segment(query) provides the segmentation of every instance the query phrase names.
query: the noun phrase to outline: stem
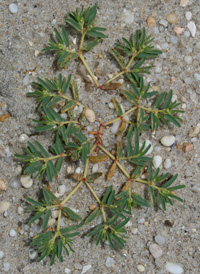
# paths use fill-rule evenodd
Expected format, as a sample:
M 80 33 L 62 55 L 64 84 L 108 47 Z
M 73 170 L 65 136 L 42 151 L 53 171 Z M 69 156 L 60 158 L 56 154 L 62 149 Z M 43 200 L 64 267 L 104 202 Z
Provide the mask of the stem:
M 134 107 L 132 108 L 121 115 L 121 116 L 109 121 L 105 123 L 104 122 L 104 126 L 106 126 L 115 122 L 122 119 L 120 118 L 125 116 L 136 109 L 138 108 L 136 107 Z
M 122 71 L 116 75 L 110 79 L 111 80 L 106 81 L 104 85 L 105 85 L 111 82 L 115 79 L 124 74 L 125 72 L 126 71 Z
M 51 160 L 58 159 L 56 158 L 67 157 L 71 155 L 69 154 L 65 154 L 61 153 L 61 154 L 49 157 L 45 158 L 36 158 L 36 161 L 44 161 L 46 163 Z
M 73 195 L 80 187 L 83 183 L 82 181 L 80 182 L 79 183 L 71 192 L 60 204 L 62 206 L 72 197 L 70 196 L 74 196 Z
M 137 179 L 136 177 L 135 181 L 146 184 L 154 188 L 159 190 L 160 188 L 154 185 L 155 184 L 150 184 L 152 183 L 141 179 Z
M 79 57 L 83 63 L 88 72 L 92 78 L 97 87 L 99 87 L 100 86 L 94 75 L 90 69 L 85 59 L 81 53 L 79 56 Z
M 57 231 L 60 231 L 60 227 L 61 215 L 61 209 L 59 209 L 58 217 L 57 226 Z
M 103 146 L 99 145 L 97 146 L 106 153 L 111 159 L 115 161 L 117 165 L 127 178 L 130 178 L 130 175 L 128 173 L 121 165 L 112 154 L 107 151 Z
M 69 101 L 73 101 L 77 104 L 75 105 L 82 105 L 84 108 L 84 105 L 79 102 L 78 102 L 75 100 L 64 95 L 63 95 L 61 91 L 58 91 L 58 93 L 62 98 L 68 100 Z M 49 95 L 54 97 L 58 95 L 55 94 L 49 94 Z
M 101 203 L 100 199 L 99 199 L 94 191 L 88 182 L 85 182 L 85 183 L 95 198 L 99 204 Z
M 82 35 L 80 43 L 79 50 L 81 53 L 82 49 L 84 40 L 85 36 L 85 34 L 86 34 L 83 30 Z
M 104 207 L 102 207 L 101 210 L 103 217 L 104 223 L 105 225 L 107 220 L 106 219 L 106 215 L 104 209 Z

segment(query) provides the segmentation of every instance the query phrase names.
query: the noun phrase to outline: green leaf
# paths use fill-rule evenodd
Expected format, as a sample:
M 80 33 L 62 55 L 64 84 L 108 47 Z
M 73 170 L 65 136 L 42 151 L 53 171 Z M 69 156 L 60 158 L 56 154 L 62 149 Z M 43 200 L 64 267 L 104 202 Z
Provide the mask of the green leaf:
M 76 81 L 73 80 L 72 85 L 72 89 L 74 100 L 78 100 L 77 101 L 79 100 L 79 96 L 78 89 Z
M 30 198 L 26 198 L 27 201 L 32 204 L 38 207 L 42 207 L 45 206 L 41 203 Z
M 35 144 L 38 148 L 43 157 L 49 157 L 48 153 L 47 152 L 42 146 L 39 142 L 36 141 L 34 142 Z
M 158 198 L 162 207 L 164 211 L 166 210 L 165 201 L 163 198 L 164 197 L 160 194 L 162 193 L 158 193 Z
M 66 47 L 69 47 L 69 39 L 66 31 L 64 27 L 62 27 L 62 35 L 64 43 Z
M 49 210 L 51 209 L 47 210 L 44 216 L 43 223 L 43 230 L 45 230 L 47 226 L 49 218 L 50 218 L 51 214 L 51 210 Z
M 112 233 L 111 236 L 111 237 L 116 243 L 120 248 L 124 248 L 124 244 L 117 235 L 116 235 Z
M 165 109 L 169 108 L 171 102 L 172 96 L 172 92 L 173 94 L 172 90 L 170 90 L 165 100 L 165 102 L 163 106 L 164 110 Z
M 151 202 L 154 206 L 156 202 L 156 200 L 153 187 L 149 186 L 149 191 L 151 199 Z
M 180 189 L 185 188 L 185 185 L 178 185 L 180 186 L 176 186 L 168 188 L 166 188 L 170 191 L 176 190 Z
M 112 185 L 107 188 L 102 200 L 102 203 L 105 204 L 106 204 L 106 202 L 108 198 L 108 197 L 110 194 L 112 190 Z
M 83 49 L 85 49 L 83 50 L 88 52 L 89 51 L 97 45 L 101 40 L 100 38 L 97 38 L 93 40 L 92 41 L 85 45 Z
M 86 160 L 87 160 L 90 153 L 90 143 L 88 142 L 84 144 L 83 143 L 82 154 L 82 160 L 84 166 L 86 164 Z
M 60 257 L 62 253 L 62 251 L 63 243 L 61 239 L 58 240 L 58 245 L 57 256 Z
M 98 172 L 94 173 L 86 177 L 86 181 L 89 183 L 92 183 L 97 179 L 103 175 L 103 173 L 101 172 Z
M 157 101 L 156 99 L 154 106 L 156 106 L 154 107 L 158 109 L 162 102 L 164 98 L 165 94 L 165 92 L 163 92 L 158 96 Z
M 75 107 L 76 103 L 75 105 L 75 102 L 72 100 L 68 101 L 67 103 L 61 110 L 62 113 L 66 112 Z
M 115 226 L 114 229 L 117 231 L 121 229 L 123 227 L 129 222 L 130 218 L 126 218 L 125 220 Z
M 63 207 L 62 210 L 62 214 L 63 214 L 71 219 L 75 221 L 79 221 L 83 219 L 82 218 L 72 210 L 71 209 L 67 207 Z
M 119 103 L 116 99 L 117 98 L 113 98 L 112 100 L 115 108 L 117 112 L 117 113 L 120 117 L 123 113 L 123 112 Z
M 65 94 L 69 86 L 71 79 L 71 74 L 69 75 L 68 76 L 66 80 L 62 86 L 62 90 L 61 90 L 63 94 Z
M 44 213 L 44 211 L 36 213 L 34 217 L 30 219 L 32 220 L 29 221 L 29 224 L 33 223 L 33 222 L 41 217 Z
M 171 115 L 167 114 L 166 113 L 164 117 L 174 124 L 175 125 L 180 128 L 181 126 L 179 122 L 178 123 L 176 119 L 180 118 L 178 117 L 176 117 L 176 118 Z
M 86 35 L 99 38 L 107 38 L 108 36 L 100 32 L 96 31 L 92 29 L 88 31 L 87 30 Z
M 114 57 L 122 69 L 123 68 L 125 67 L 125 61 L 122 55 L 120 55 L 120 54 L 117 50 L 113 49 L 110 50 L 111 53 Z
M 103 225 L 101 225 L 103 224 L 99 225 L 87 234 L 87 237 L 90 237 L 96 234 L 102 230 L 103 229 Z
M 176 174 L 173 176 L 166 182 L 162 185 L 162 188 L 167 188 L 177 179 L 178 175 L 179 174 Z
M 130 101 L 131 103 L 136 104 L 137 104 L 137 101 L 132 93 L 127 91 L 123 89 L 121 89 L 120 92 L 122 94 L 126 97 L 126 99 Z
M 134 202 L 138 205 L 146 207 L 150 207 L 149 206 L 148 202 L 139 195 L 137 193 L 137 195 L 133 193 L 132 194 L 132 195 Z
M 109 232 L 106 230 L 106 237 L 108 241 L 111 248 L 114 249 L 114 246 L 111 239 Z
M 68 19 L 65 19 L 67 23 L 71 25 L 72 27 L 78 31 L 81 31 L 82 29 L 80 25 L 81 24 L 79 24 L 74 20 L 70 18 L 66 18 Z
M 91 222 L 96 218 L 97 218 L 100 213 L 101 212 L 99 208 L 96 208 L 96 209 L 92 211 L 92 212 L 86 219 L 84 223 L 85 224 L 87 224 Z
M 61 36 L 56 28 L 54 28 L 54 31 L 56 35 L 56 37 L 59 43 L 63 44 L 63 41 Z

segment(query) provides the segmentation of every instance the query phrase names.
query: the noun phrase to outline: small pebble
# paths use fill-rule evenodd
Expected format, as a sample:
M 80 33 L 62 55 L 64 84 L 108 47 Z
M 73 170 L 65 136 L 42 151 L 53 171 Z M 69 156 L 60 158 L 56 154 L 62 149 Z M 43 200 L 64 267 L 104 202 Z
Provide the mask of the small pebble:
M 96 207 L 96 205 L 94 204 L 90 205 L 89 208 L 90 210 L 94 210 Z
M 152 244 L 149 246 L 149 250 L 151 254 L 154 258 L 160 258 L 158 257 L 162 256 L 162 249 L 156 244 Z
M 180 6 L 184 7 L 188 5 L 189 1 L 190 0 L 181 0 L 180 2 Z
M 55 223 L 57 221 L 53 218 L 51 218 L 48 220 L 47 227 L 52 227 Z
M 183 147 L 184 152 L 186 153 L 192 150 L 193 148 L 193 144 L 191 143 L 185 143 Z
M 138 232 L 138 228 L 132 228 L 131 231 L 133 234 L 137 234 Z
M 194 128 L 189 131 L 189 137 L 192 137 L 190 138 L 195 137 L 199 134 L 200 131 L 200 128 L 197 126 L 194 127 Z
M 78 174 L 82 173 L 81 172 L 81 168 L 79 167 L 77 168 L 76 168 L 75 172 Z
M 183 110 L 186 109 L 187 105 L 184 103 L 185 104 L 181 104 L 183 105 L 181 106 Z
M 35 260 L 37 258 L 38 254 L 35 250 L 29 250 L 29 257 L 31 260 Z
M 16 235 L 16 231 L 15 230 L 11 230 L 9 234 L 10 234 L 11 237 L 15 237 Z
M 55 219 L 58 218 L 59 212 L 59 210 L 55 209 L 56 210 L 52 210 L 51 213 L 51 217 Z
M 20 179 L 20 181 L 22 185 L 24 188 L 28 188 L 32 187 L 33 183 L 33 181 L 29 175 L 22 175 Z
M 134 17 L 132 13 L 126 10 L 125 9 L 123 16 L 123 20 L 125 24 L 129 24 L 133 23 L 134 19 Z
M 139 272 L 144 272 L 145 270 L 144 266 L 142 265 L 138 265 L 137 268 Z
M 64 185 L 60 185 L 58 188 L 58 193 L 62 195 L 64 194 L 66 190 L 66 186 Z
M 10 118 L 12 116 L 8 113 L 1 115 L 0 118 L 0 122 L 4 122 L 5 120 Z
M 192 57 L 190 56 L 185 56 L 184 58 L 184 62 L 187 64 L 192 64 Z
M 29 74 L 27 73 L 23 79 L 23 84 L 24 86 L 28 85 L 29 81 Z
M 183 33 L 185 29 L 177 26 L 175 27 L 174 28 L 174 32 L 178 35 Z
M 176 15 L 174 15 L 176 14 L 172 12 L 168 14 L 166 18 L 167 20 L 170 24 L 177 23 L 178 19 Z
M 79 263 L 75 263 L 74 265 L 75 269 L 79 270 L 82 269 L 82 265 Z
M 95 115 L 94 111 L 90 109 L 86 109 L 85 112 L 85 116 L 88 121 L 92 123 L 96 122 L 95 121 Z
M 165 169 L 169 169 L 171 166 L 171 161 L 168 157 L 164 162 L 164 167 Z
M 147 20 L 146 21 L 150 29 L 154 28 L 156 24 L 155 18 L 151 16 L 147 17 Z
M 21 134 L 19 138 L 19 141 L 22 143 L 27 141 L 29 137 L 25 134 Z
M 144 151 L 150 144 L 151 146 L 145 155 L 149 155 L 153 150 L 153 146 L 150 140 L 146 139 L 145 142 L 145 146 Z
M 109 107 L 110 109 L 114 109 L 114 105 L 111 101 L 109 104 Z
M 190 37 L 190 32 L 188 31 L 184 31 L 185 38 L 186 37 Z
M 71 269 L 67 268 L 65 268 L 65 272 L 66 274 L 70 274 L 71 273 Z
M 4 271 L 7 272 L 8 272 L 10 268 L 10 264 L 7 262 L 5 262 L 3 266 L 4 266 Z
M 110 131 L 114 134 L 116 134 L 120 126 L 121 122 L 120 120 L 115 122 L 114 122 L 111 128 L 110 127 Z
M 56 23 L 56 19 L 54 19 L 51 21 L 51 25 L 55 25 Z
M 162 245 L 165 243 L 165 238 L 159 235 L 157 235 L 156 237 L 155 235 L 155 240 L 157 244 Z
M 171 262 L 167 262 L 166 265 L 166 270 L 171 273 L 174 274 L 182 274 L 183 272 L 183 268 L 179 265 Z
M 35 57 L 39 56 L 40 52 L 39 50 L 35 50 L 35 55 L 34 53 Z
M 9 182 L 9 186 L 14 189 L 19 189 L 21 185 L 19 181 L 19 180 L 14 177 L 10 179 Z
M 153 161 L 152 161 L 155 168 L 161 167 L 160 166 L 162 163 L 162 157 L 159 155 L 157 155 L 153 157 Z
M 99 225 L 103 223 L 103 219 L 102 215 L 99 215 L 96 220 L 96 224 Z
M 14 173 L 16 176 L 20 175 L 22 171 L 22 167 L 21 166 L 17 166 L 14 171 Z
M 172 146 L 175 141 L 175 137 L 172 135 L 168 135 L 170 136 L 165 136 L 161 138 L 161 144 L 167 147 L 171 146 L 171 144 Z
M 73 167 L 69 166 L 67 168 L 67 173 L 69 174 L 71 172 L 72 168 Z
M 0 189 L 1 191 L 5 191 L 6 189 L 6 185 L 4 181 L 2 180 L 0 180 Z
M 189 21 L 187 25 L 188 28 L 193 38 L 195 36 L 196 32 L 196 26 L 194 22 L 193 21 Z
M 143 224 L 145 221 L 145 219 L 143 218 L 139 219 L 138 222 L 139 224 Z
M 16 14 L 18 10 L 18 6 L 14 3 L 13 3 L 9 5 L 9 11 L 14 14 L 15 12 Z
M 10 208 L 10 203 L 6 201 L 0 201 L 0 213 L 2 213 L 6 211 Z
M 87 272 L 91 267 L 91 265 L 87 265 L 83 266 L 83 268 L 81 274 L 83 274 Z
M 98 164 L 97 163 L 95 164 L 94 165 L 92 169 L 93 174 L 94 173 L 98 171 Z
M 186 12 L 185 16 L 188 21 L 192 19 L 192 14 L 189 10 L 188 12 Z
M 21 215 L 24 211 L 24 210 L 20 205 L 17 209 L 18 214 Z
M 165 27 L 169 26 L 168 25 L 168 21 L 164 19 L 161 19 L 159 22 L 159 24 L 164 26 Z
M 0 258 L 1 260 L 4 256 L 4 252 L 0 250 Z
M 194 78 L 195 76 L 196 81 L 200 81 L 200 74 L 198 73 L 194 73 Z
M 114 265 L 115 263 L 114 259 L 110 257 L 107 257 L 106 262 L 106 267 L 108 268 Z

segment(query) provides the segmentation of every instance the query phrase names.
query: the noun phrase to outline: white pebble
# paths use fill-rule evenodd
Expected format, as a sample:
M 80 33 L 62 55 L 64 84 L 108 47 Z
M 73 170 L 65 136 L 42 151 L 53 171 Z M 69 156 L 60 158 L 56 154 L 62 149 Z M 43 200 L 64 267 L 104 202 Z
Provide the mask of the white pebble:
M 114 105 L 111 101 L 109 104 L 109 107 L 110 109 L 114 109 Z
M 199 73 L 195 73 L 194 76 L 196 80 L 196 81 L 200 81 L 200 74 Z
M 0 250 L 0 258 L 1 260 L 4 256 L 4 252 Z
M 1 191 L 5 191 L 7 187 L 6 186 L 5 182 L 2 180 L 0 180 L 0 189 Z
M 29 258 L 32 260 L 36 259 L 38 255 L 39 254 L 35 251 L 31 249 L 30 251 L 29 249 Z
M 13 3 L 9 5 L 9 11 L 14 14 L 15 12 L 16 14 L 18 10 L 18 6 L 14 3 Z
M 139 224 L 143 224 L 145 221 L 145 219 L 143 218 L 139 219 L 138 222 Z
M 137 268 L 139 272 L 144 272 L 145 270 L 144 266 L 142 265 L 138 265 Z
M 137 234 L 138 232 L 138 228 L 132 228 L 131 231 L 133 234 Z
M 17 209 L 18 214 L 21 215 L 24 211 L 24 210 L 20 205 Z
M 185 31 L 184 34 L 186 37 L 190 37 L 190 32 L 189 31 Z
M 67 173 L 69 174 L 71 172 L 72 168 L 73 167 L 69 166 L 67 168 Z
M 81 274 L 83 274 L 87 272 L 91 267 L 91 265 L 87 265 L 83 266 L 83 268 Z
M 155 168 L 158 168 L 162 163 L 162 157 L 159 155 L 157 155 L 153 157 L 153 161 L 152 161 Z
M 82 173 L 81 172 L 81 168 L 79 167 L 77 168 L 76 168 L 75 172 L 78 174 Z
M 179 265 L 174 263 L 168 262 L 166 264 L 166 270 L 171 273 L 174 274 L 179 274 L 183 273 L 183 268 Z
M 155 72 L 158 73 L 162 72 L 162 65 L 163 64 L 159 63 L 156 65 Z
M 94 173 L 98 171 L 98 164 L 97 163 L 95 164 L 94 165 L 92 169 L 92 173 L 93 171 Z
M 149 246 L 149 250 L 151 254 L 154 258 L 160 258 L 158 257 L 162 256 L 162 249 L 156 244 L 152 244 Z
M 28 188 L 32 187 L 33 183 L 33 181 L 29 175 L 22 175 L 20 179 L 20 181 L 22 185 L 24 188 Z
M 34 53 L 35 57 L 39 56 L 40 52 L 39 50 L 35 50 L 35 55 Z
M 83 110 L 83 106 L 81 104 L 78 108 L 78 114 L 81 114 Z
M 14 171 L 14 173 L 16 176 L 20 175 L 22 171 L 22 167 L 21 166 L 17 166 Z
M 24 86 L 28 85 L 29 81 L 29 74 L 27 73 L 23 79 L 23 84 Z
M 172 135 L 168 135 L 170 136 L 165 136 L 161 138 L 161 144 L 167 147 L 168 147 L 174 144 L 175 141 L 175 137 Z
M 7 272 L 8 272 L 10 268 L 10 264 L 6 262 L 4 264 L 4 271 Z
M 110 131 L 114 134 L 116 134 L 120 126 L 121 122 L 120 120 L 115 122 L 114 122 L 111 128 L 110 127 Z
M 51 25 L 55 25 L 56 23 L 56 19 L 54 19 L 51 21 Z
M 161 19 L 159 22 L 159 24 L 164 26 L 165 27 L 169 26 L 168 25 L 168 21 L 164 19 Z
M 108 267 L 108 268 L 114 265 L 115 262 L 113 258 L 109 257 L 107 257 L 106 262 L 106 267 Z
M 190 138 L 195 137 L 199 134 L 200 131 L 200 128 L 197 126 L 194 127 L 194 128 L 189 131 L 189 137 L 192 137 Z
M 180 6 L 184 7 L 188 5 L 189 1 L 190 0 L 181 0 L 180 2 Z
M 10 206 L 10 203 L 6 201 L 0 201 L 0 213 L 2 213 L 8 210 Z
M 58 193 L 62 195 L 64 194 L 66 190 L 66 186 L 64 185 L 60 185 L 58 188 Z
M 55 219 L 58 218 L 59 212 L 59 210 L 55 209 L 56 210 L 52 210 L 51 213 L 51 217 Z
M 47 227 L 52 227 L 55 223 L 57 221 L 53 218 L 51 218 L 48 220 Z
M 67 268 L 65 268 L 65 272 L 66 274 L 70 274 L 71 273 L 71 269 Z
M 103 219 L 102 215 L 99 215 L 96 220 L 97 225 L 99 225 L 103 223 Z
M 187 105 L 184 103 L 183 105 L 182 103 L 182 107 L 181 105 L 182 109 L 186 109 Z
M 19 138 L 19 141 L 22 143 L 28 140 L 29 137 L 25 134 L 21 134 Z
M 184 58 L 184 62 L 187 64 L 192 64 L 192 57 L 190 56 L 185 56 Z
M 159 235 L 157 235 L 156 237 L 155 235 L 155 240 L 157 244 L 162 245 L 165 243 L 165 238 Z
M 133 23 L 134 19 L 134 17 L 132 13 L 128 11 L 124 10 L 126 11 L 124 11 L 123 20 L 125 24 L 129 24 Z
M 164 162 L 164 167 L 165 169 L 169 169 L 171 166 L 171 161 L 168 157 Z
M 193 38 L 195 36 L 196 32 L 196 26 L 194 22 L 193 21 L 189 21 L 187 25 L 188 28 Z
M 90 109 L 86 109 L 85 112 L 85 116 L 88 121 L 92 123 L 96 122 L 95 121 L 95 115 L 94 111 Z
M 192 19 L 192 14 L 189 10 L 188 12 L 186 12 L 185 16 L 188 21 Z
M 153 146 L 150 140 L 146 139 L 145 142 L 145 144 L 144 151 L 150 144 L 151 146 L 145 155 L 149 155 L 153 150 Z
M 15 237 L 16 235 L 16 231 L 15 230 L 11 230 L 9 234 L 10 234 L 11 237 Z
M 172 96 L 172 102 L 175 102 L 177 100 L 177 96 L 178 95 L 174 94 Z

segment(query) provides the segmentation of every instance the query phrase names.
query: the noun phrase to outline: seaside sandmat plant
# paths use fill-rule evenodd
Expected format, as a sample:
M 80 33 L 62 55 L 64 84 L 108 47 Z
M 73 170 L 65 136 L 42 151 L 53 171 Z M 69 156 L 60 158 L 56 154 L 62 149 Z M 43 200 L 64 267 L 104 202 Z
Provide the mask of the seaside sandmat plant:
M 143 65 L 146 59 L 157 57 L 161 52 L 153 47 L 153 37 L 146 35 L 145 27 L 136 31 L 134 36 L 129 40 L 123 37 L 121 42 L 117 42 L 110 52 L 121 70 L 101 85 L 89 66 L 84 56 L 106 37 L 105 28 L 96 26 L 95 19 L 98 7 L 94 6 L 70 13 L 66 19 L 67 27 L 62 27 L 61 30 L 54 29 L 55 39 L 51 40 L 43 52 L 52 51 L 56 56 L 56 65 L 60 68 L 67 70 L 67 65 L 76 59 L 80 60 L 89 74 L 88 82 L 94 89 L 111 90 L 113 97 L 112 101 L 117 117 L 107 122 L 106 118 L 95 124 L 93 131 L 88 131 L 86 127 L 88 121 L 92 124 L 95 120 L 95 110 L 91 110 L 79 100 L 78 85 L 71 74 L 64 79 L 61 73 L 55 79 L 39 78 L 33 84 L 35 91 L 27 94 L 36 98 L 38 105 L 37 111 L 41 114 L 41 120 L 33 120 L 36 124 L 35 131 L 38 135 L 48 131 L 52 133 L 52 145 L 46 148 L 37 141 L 29 142 L 23 154 L 15 155 L 24 162 L 24 174 L 31 175 L 35 178 L 39 177 L 44 186 L 41 199 L 37 201 L 30 198 L 25 199 L 30 205 L 28 209 L 34 214 L 29 223 L 41 218 L 43 232 L 33 238 L 31 245 L 38 248 L 39 262 L 46 257 L 50 257 L 50 265 L 54 263 L 56 256 L 62 263 L 64 252 L 69 255 L 72 250 L 73 238 L 79 234 L 78 229 L 86 225 L 86 236 L 95 238 L 97 246 L 100 242 L 107 240 L 111 248 L 118 246 L 122 249 L 125 245 L 127 236 L 125 226 L 130 220 L 132 211 L 138 207 L 157 206 L 165 210 L 167 204 L 173 205 L 173 200 L 183 201 L 175 192 L 185 186 L 179 185 L 172 186 L 178 175 L 160 174 L 160 170 L 152 168 L 152 158 L 148 157 L 148 152 L 151 146 L 141 142 L 140 137 L 144 131 L 152 131 L 159 130 L 159 124 L 173 123 L 176 127 L 180 127 L 181 118 L 176 115 L 182 112 L 178 109 L 179 103 L 172 101 L 172 90 L 165 92 L 150 91 L 150 84 L 146 84 L 143 77 L 144 73 L 149 75 L 151 67 Z M 51 191 L 51 183 L 57 176 L 65 162 L 76 162 L 81 160 L 84 167 L 83 173 L 74 173 L 70 179 L 78 184 L 62 201 Z M 70 199 L 76 199 L 76 193 L 82 186 L 89 189 L 96 203 L 91 208 L 90 214 L 83 219 L 70 207 Z M 116 129 L 115 140 L 115 151 L 104 146 L 104 133 L 114 124 Z M 68 34 L 68 27 L 77 30 L 79 41 L 79 46 L 76 51 L 70 47 L 70 40 Z M 97 163 L 99 164 L 106 161 L 111 161 L 112 163 L 109 169 L 103 173 L 99 172 L 89 173 L 90 167 Z M 94 191 L 94 183 L 99 177 L 106 182 L 107 187 L 100 198 Z M 148 200 L 137 193 L 135 186 L 136 182 L 142 184 L 148 192 Z M 129 101 L 130 108 L 125 112 L 122 106 L 115 97 L 116 95 L 124 97 Z M 61 228 L 61 217 L 74 221 L 74 225 Z M 51 227 L 47 226 L 53 210 L 57 210 L 56 222 Z M 118 168 L 121 174 L 117 182 L 117 186 L 113 184 L 111 179 Z M 89 224 L 101 215 L 103 222 L 97 226 Z M 118 81 L 123 74 L 127 89 L 122 89 L 122 81 Z M 76 111 L 77 106 L 81 110 L 78 117 Z M 147 102 L 152 101 L 151 107 L 147 107 Z

